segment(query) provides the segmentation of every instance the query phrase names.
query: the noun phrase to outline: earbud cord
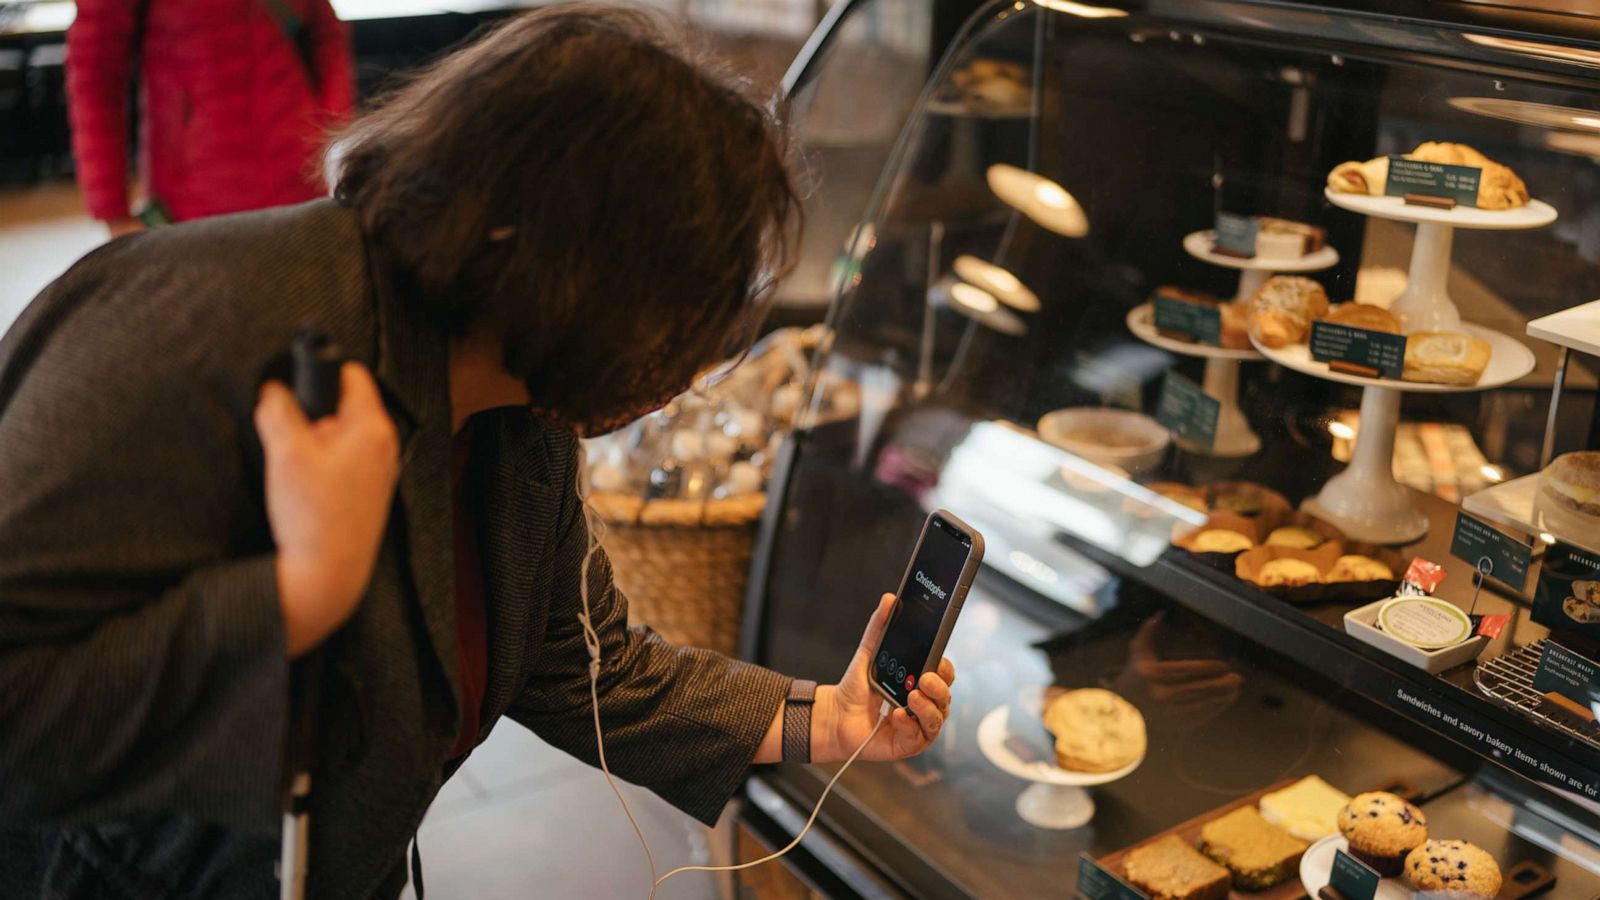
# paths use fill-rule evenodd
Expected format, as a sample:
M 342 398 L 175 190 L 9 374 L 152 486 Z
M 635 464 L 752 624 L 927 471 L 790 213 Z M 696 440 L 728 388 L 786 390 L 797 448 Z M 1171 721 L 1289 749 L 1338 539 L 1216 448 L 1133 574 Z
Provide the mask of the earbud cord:
M 780 858 L 798 846 L 813 826 L 825 801 L 840 778 L 878 734 L 891 711 L 890 703 L 882 703 L 877 721 L 868 735 L 828 782 L 803 828 L 787 846 L 758 860 L 731 866 L 683 866 L 657 877 L 657 870 L 652 851 L 635 816 L 609 770 L 605 754 L 598 699 L 598 681 L 600 666 L 600 642 L 590 616 L 588 571 L 593 556 L 599 548 L 605 523 L 590 508 L 585 448 L 579 443 L 577 494 L 587 526 L 587 545 L 580 567 L 580 600 L 582 608 L 579 616 L 590 661 L 588 669 L 598 760 L 608 784 L 617 798 L 646 854 L 652 882 L 648 898 L 654 900 L 657 889 L 671 877 L 686 872 L 731 872 L 755 867 Z

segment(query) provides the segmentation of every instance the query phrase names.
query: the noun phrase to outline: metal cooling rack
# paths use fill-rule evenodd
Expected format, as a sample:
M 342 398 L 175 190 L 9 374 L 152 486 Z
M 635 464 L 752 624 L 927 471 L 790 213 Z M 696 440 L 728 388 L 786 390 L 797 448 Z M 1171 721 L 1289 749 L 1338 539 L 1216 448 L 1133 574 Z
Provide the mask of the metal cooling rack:
M 1533 686 L 1533 679 L 1543 652 L 1544 641 L 1540 640 L 1503 655 L 1479 662 L 1474 673 L 1474 682 L 1484 694 L 1518 710 L 1525 715 L 1600 750 L 1600 723 L 1580 723 L 1566 716 L 1553 716 L 1545 712 L 1549 703 Z

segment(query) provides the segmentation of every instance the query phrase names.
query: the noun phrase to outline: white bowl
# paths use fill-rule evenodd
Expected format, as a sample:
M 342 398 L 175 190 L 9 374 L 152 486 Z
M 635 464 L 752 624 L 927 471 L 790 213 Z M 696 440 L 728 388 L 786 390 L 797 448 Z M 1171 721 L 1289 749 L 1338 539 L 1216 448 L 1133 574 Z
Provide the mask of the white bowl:
M 1038 422 L 1038 432 L 1045 441 L 1097 464 L 1116 466 L 1136 477 L 1156 468 L 1161 462 L 1171 440 L 1170 433 L 1151 417 L 1132 411 L 1107 407 L 1080 407 L 1058 410 L 1045 414 Z M 1107 436 L 1115 439 L 1109 442 L 1091 439 L 1085 435 Z

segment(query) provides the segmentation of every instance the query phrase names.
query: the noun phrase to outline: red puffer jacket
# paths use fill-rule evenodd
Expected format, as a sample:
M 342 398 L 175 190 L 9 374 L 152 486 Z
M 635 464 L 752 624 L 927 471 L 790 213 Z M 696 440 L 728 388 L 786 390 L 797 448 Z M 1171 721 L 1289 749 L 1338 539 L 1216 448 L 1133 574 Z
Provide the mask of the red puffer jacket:
M 315 155 L 329 128 L 348 118 L 354 102 L 353 70 L 346 32 L 326 0 L 284 0 L 299 15 L 309 35 L 318 86 L 314 88 L 299 53 L 262 0 L 81 0 L 68 35 L 67 85 L 78 181 L 91 215 L 104 221 L 128 216 L 126 109 L 140 6 L 145 6 L 140 170 L 148 196 L 160 200 L 178 220 L 303 201 L 325 193 Z

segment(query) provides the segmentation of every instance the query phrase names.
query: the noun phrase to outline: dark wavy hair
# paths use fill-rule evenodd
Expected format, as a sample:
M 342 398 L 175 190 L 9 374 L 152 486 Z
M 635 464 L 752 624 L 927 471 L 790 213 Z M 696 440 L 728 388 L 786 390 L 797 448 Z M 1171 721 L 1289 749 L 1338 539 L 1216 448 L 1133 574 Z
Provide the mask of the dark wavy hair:
M 789 168 L 786 136 L 771 108 L 750 97 L 748 88 L 707 63 L 652 13 L 616 7 L 576 4 L 547 7 L 515 17 L 411 79 L 336 139 L 341 169 L 337 193 L 358 210 L 367 233 L 386 250 L 412 297 L 454 335 L 483 325 L 503 336 L 507 369 L 525 382 L 539 412 L 568 426 L 589 422 L 588 431 L 621 424 L 684 390 L 700 370 L 747 347 L 764 315 L 769 284 L 791 263 L 800 207 Z

